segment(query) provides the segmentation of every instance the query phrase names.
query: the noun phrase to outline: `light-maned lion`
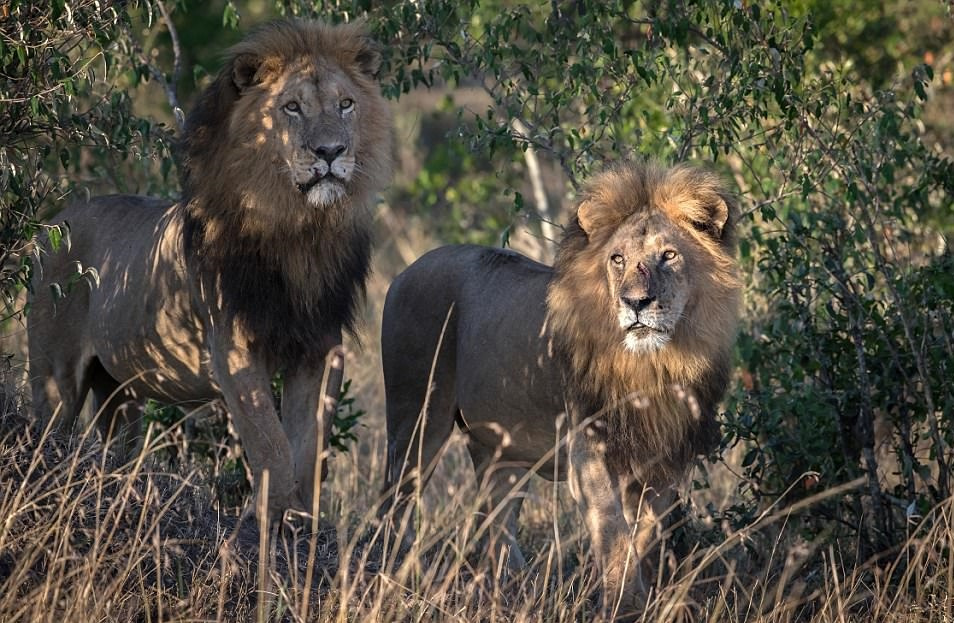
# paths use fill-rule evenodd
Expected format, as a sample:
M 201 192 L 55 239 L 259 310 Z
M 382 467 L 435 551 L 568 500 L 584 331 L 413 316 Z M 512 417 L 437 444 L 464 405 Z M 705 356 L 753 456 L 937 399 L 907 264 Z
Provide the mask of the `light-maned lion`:
M 390 177 L 392 132 L 389 111 L 375 78 L 380 62 L 379 50 L 360 24 L 334 26 L 302 21 L 280 21 L 259 28 L 229 51 L 225 65 L 188 116 L 181 145 L 182 199 L 176 204 L 141 196 L 107 196 L 69 207 L 58 216 L 71 226 L 72 247 L 49 253 L 34 284 L 28 326 L 34 406 L 41 417 L 57 414 L 61 424 L 72 428 L 88 391 L 92 390 L 104 430 L 116 425 L 132 436 L 140 431 L 138 408 L 129 408 L 130 397 L 193 406 L 222 396 L 241 438 L 258 487 L 265 469 L 271 474 L 267 500 L 272 514 L 291 508 L 310 511 L 317 455 L 327 446 L 332 410 L 340 389 L 342 330 L 351 330 L 369 270 L 371 204 Z M 61 301 L 51 297 L 46 282 L 67 282 L 77 263 L 99 270 L 98 287 L 77 287 Z M 276 371 L 284 378 L 280 420 L 269 387 Z
M 737 208 L 716 175 L 687 165 L 670 168 L 641 164 L 622 164 L 595 177 L 586 186 L 574 221 L 568 226 L 552 268 L 506 250 L 469 246 L 448 246 L 427 253 L 396 278 L 387 295 L 382 328 L 382 350 L 387 406 L 387 489 L 397 490 L 395 516 L 404 517 L 419 473 L 426 479 L 455 425 L 465 432 L 478 479 L 489 486 L 488 510 L 499 507 L 490 550 L 496 562 L 519 568 L 525 561 L 514 538 L 522 494 L 521 478 L 529 468 L 548 478 L 569 479 L 571 492 L 582 508 L 604 584 L 605 606 L 637 609 L 646 590 L 641 570 L 661 515 L 675 500 L 673 488 L 697 454 L 710 450 L 719 433 L 714 411 L 726 388 L 737 322 L 740 287 L 734 258 Z

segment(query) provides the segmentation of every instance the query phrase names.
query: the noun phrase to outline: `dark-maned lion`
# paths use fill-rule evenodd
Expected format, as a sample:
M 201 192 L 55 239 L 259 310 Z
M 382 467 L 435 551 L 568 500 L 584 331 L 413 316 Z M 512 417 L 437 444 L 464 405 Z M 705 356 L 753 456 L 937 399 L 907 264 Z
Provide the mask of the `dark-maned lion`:
M 379 66 L 378 50 L 361 25 L 329 26 L 312 22 L 282 21 L 259 28 L 231 50 L 225 64 L 187 119 L 182 144 L 183 197 L 177 204 L 139 196 L 107 196 L 69 207 L 58 216 L 71 226 L 72 247 L 49 253 L 34 284 L 28 326 L 34 406 L 41 417 L 57 414 L 61 424 L 72 428 L 88 391 L 92 389 L 104 429 L 124 423 L 127 434 L 139 434 L 138 409 L 126 408 L 130 398 L 194 405 L 221 396 L 232 415 L 258 485 L 266 469 L 270 475 L 268 506 L 273 513 L 292 508 L 310 511 L 317 454 L 325 448 L 342 373 L 340 346 L 343 329 L 350 330 L 369 270 L 371 203 L 390 177 L 392 133 L 389 112 L 374 76 Z M 55 301 L 45 283 L 67 281 L 77 262 L 99 270 L 99 284 Z M 270 383 L 278 370 L 284 378 L 280 420 L 274 405 Z
M 624 164 L 598 175 L 586 186 L 575 220 L 569 225 L 552 268 L 506 250 L 469 246 L 446 246 L 424 255 L 394 281 L 387 295 L 382 331 L 388 438 L 386 486 L 397 491 L 396 517 L 403 517 L 418 475 L 426 479 L 456 423 L 465 432 L 478 479 L 489 484 L 488 510 L 502 504 L 492 537 L 492 556 L 518 568 L 525 563 L 514 537 L 522 497 L 521 476 L 532 467 L 545 477 L 569 478 L 572 494 L 581 506 L 603 578 L 606 607 L 638 608 L 646 588 L 640 569 L 662 514 L 675 500 L 673 488 L 697 454 L 710 449 L 718 434 L 714 411 L 726 388 L 737 321 L 740 286 L 734 258 L 737 209 L 716 175 L 684 165 L 668 169 L 652 165 Z M 557 436 L 564 412 L 575 434 Z

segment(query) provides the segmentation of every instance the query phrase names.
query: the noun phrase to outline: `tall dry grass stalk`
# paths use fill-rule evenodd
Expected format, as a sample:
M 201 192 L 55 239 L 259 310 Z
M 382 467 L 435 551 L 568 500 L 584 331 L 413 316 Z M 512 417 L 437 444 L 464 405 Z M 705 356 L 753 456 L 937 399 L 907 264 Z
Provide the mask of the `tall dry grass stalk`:
M 381 427 L 367 427 L 358 448 L 333 460 L 331 477 L 324 485 L 321 522 L 290 520 L 279 529 L 215 510 L 206 468 L 173 473 L 163 467 L 160 452 L 169 439 L 155 434 L 137 458 L 122 464 L 92 438 L 64 440 L 9 408 L 0 423 L 0 621 L 329 621 L 586 621 L 594 619 L 598 582 L 581 522 L 564 486 L 537 479 L 527 497 L 520 537 L 531 562 L 525 573 L 503 577 L 482 556 L 489 517 L 478 512 L 483 498 L 457 438 L 425 491 L 417 491 L 423 511 L 414 518 L 417 535 L 409 549 L 393 546 L 402 540 L 375 517 L 383 473 Z M 952 621 L 954 588 L 954 506 L 948 502 L 910 528 L 910 537 L 902 549 L 865 564 L 853 564 L 850 545 L 817 551 L 791 531 L 792 519 L 821 499 L 848 494 L 857 482 L 768 510 L 740 530 L 723 530 L 717 542 L 694 520 L 678 528 L 689 547 L 674 555 L 665 542 L 646 609 L 638 621 Z

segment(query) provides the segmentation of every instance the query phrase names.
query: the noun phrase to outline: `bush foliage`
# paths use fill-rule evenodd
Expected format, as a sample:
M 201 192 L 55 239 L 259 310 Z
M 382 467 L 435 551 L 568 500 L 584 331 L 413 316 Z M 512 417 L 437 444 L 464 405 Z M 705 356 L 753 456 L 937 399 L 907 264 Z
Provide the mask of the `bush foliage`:
M 925 124 L 924 112 L 933 97 L 951 97 L 951 84 L 934 73 L 926 48 L 954 32 L 943 2 L 928 3 L 893 20 L 864 2 L 681 0 L 542 2 L 405 0 L 389 3 L 286 0 L 275 3 L 270 12 L 338 20 L 365 17 L 386 48 L 385 89 L 395 100 L 419 87 L 443 89 L 455 116 L 445 145 L 426 156 L 421 173 L 393 194 L 442 218 L 434 228 L 450 239 L 505 242 L 512 226 L 537 227 L 567 218 L 537 197 L 532 201 L 522 192 L 531 158 L 559 173 L 567 187 L 545 189 L 554 204 L 602 163 L 622 157 L 708 160 L 737 186 L 746 218 L 741 258 L 748 283 L 744 327 L 738 341 L 738 374 L 724 414 L 725 447 L 744 446 L 740 501 L 725 517 L 742 525 L 773 500 L 857 480 L 858 488 L 805 510 L 799 519 L 806 536 L 855 539 L 864 558 L 899 542 L 915 521 L 951 494 L 954 377 L 954 260 L 945 239 L 954 226 L 954 164 L 943 148 L 949 128 Z M 167 9 L 186 37 L 230 41 L 247 8 L 237 1 L 218 5 L 147 1 L 116 4 L 89 1 L 13 2 L 0 3 L 0 102 L 0 265 L 6 317 L 17 312 L 16 299 L 37 259 L 30 243 L 40 216 L 71 194 L 109 189 L 175 195 L 170 125 L 171 113 L 136 113 L 143 80 L 190 90 L 161 18 Z M 478 89 L 487 104 L 478 110 L 453 103 L 457 88 Z M 917 29 L 925 37 L 904 37 L 901 28 Z
M 13 1 L 0 4 L 0 103 L 0 286 L 3 302 L 0 321 L 18 312 L 15 294 L 27 284 L 36 255 L 31 240 L 40 228 L 37 217 L 56 208 L 71 191 L 138 191 L 169 194 L 167 177 L 173 166 L 168 147 L 170 135 L 166 127 L 134 114 L 130 89 L 149 73 L 143 49 L 131 35 L 132 16 L 127 10 L 95 0 L 40 2 Z M 53 240 L 69 242 L 67 228 L 51 232 Z M 78 274 L 90 267 L 79 267 Z

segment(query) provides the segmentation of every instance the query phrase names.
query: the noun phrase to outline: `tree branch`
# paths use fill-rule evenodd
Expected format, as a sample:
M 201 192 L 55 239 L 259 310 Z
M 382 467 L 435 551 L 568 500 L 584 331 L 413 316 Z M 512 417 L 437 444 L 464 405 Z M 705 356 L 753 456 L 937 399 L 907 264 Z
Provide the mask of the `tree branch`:
M 185 118 L 184 112 L 179 104 L 177 93 L 177 86 L 182 70 L 182 55 L 178 32 L 162 0 L 155 0 L 171 39 L 174 57 L 172 77 L 170 81 L 157 66 L 150 61 L 144 51 L 135 38 L 131 37 L 137 55 L 140 61 L 148 70 L 150 74 L 162 88 L 165 93 L 179 131 L 183 129 Z
M 554 244 L 558 239 L 559 233 L 553 222 L 554 218 L 550 208 L 543 182 L 539 161 L 535 145 L 528 141 L 524 155 L 531 184 L 533 191 L 536 210 L 540 218 L 542 235 L 550 244 Z M 522 120 L 514 117 L 511 121 L 511 126 L 516 135 L 526 139 L 530 137 L 530 130 Z
M 162 0 L 156 0 L 157 5 L 161 13 L 169 33 L 172 43 L 174 59 L 172 80 L 163 84 L 178 127 L 182 129 L 184 122 L 184 114 L 179 104 L 177 94 L 177 86 L 181 78 L 182 68 L 182 53 L 178 33 L 173 21 Z

